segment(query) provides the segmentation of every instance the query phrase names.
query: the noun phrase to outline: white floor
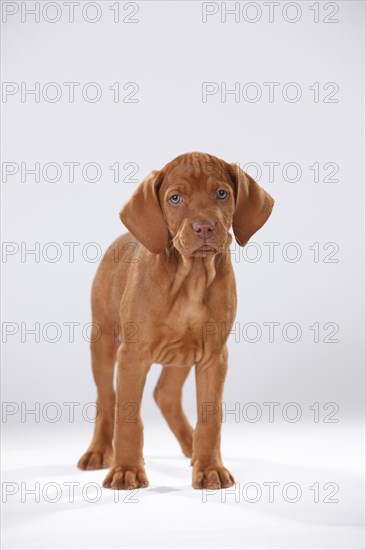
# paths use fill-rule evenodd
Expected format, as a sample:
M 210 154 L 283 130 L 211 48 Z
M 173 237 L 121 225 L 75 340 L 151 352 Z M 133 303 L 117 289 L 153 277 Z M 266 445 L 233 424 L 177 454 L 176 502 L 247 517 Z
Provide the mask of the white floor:
M 74 465 L 87 445 L 91 429 L 90 425 L 80 430 L 59 428 L 55 439 L 55 430 L 46 433 L 38 426 L 23 433 L 17 432 L 3 437 L 2 510 L 3 548 L 10 549 L 88 549 L 145 549 L 184 548 L 203 549 L 364 549 L 364 481 L 362 471 L 363 435 L 361 429 L 317 424 L 309 425 L 268 426 L 232 424 L 224 426 L 223 449 L 225 463 L 237 480 L 236 493 L 231 490 L 211 494 L 191 489 L 189 460 L 181 455 L 177 445 L 164 424 L 145 426 L 145 460 L 151 487 L 137 492 L 116 492 L 99 488 L 107 471 L 79 472 Z M 74 499 L 70 497 L 72 482 L 76 483 Z M 25 492 L 36 488 L 36 495 Z M 272 500 L 269 483 L 274 490 Z M 339 502 L 323 502 L 328 499 Z

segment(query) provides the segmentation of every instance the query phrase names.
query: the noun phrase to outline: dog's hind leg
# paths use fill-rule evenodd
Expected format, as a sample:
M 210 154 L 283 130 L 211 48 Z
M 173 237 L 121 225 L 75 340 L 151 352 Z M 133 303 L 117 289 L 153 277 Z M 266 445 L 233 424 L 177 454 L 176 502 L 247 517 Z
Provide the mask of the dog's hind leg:
M 183 453 L 188 457 L 192 457 L 192 440 L 193 428 L 189 423 L 184 413 L 182 406 L 182 387 L 190 371 L 191 367 L 164 367 L 161 374 L 154 392 L 154 398 L 169 426 L 180 443 Z
M 113 333 L 109 330 L 102 330 L 98 336 L 97 329 L 93 327 L 91 347 L 92 365 L 93 374 L 97 389 L 97 399 L 96 403 L 97 409 L 96 419 L 94 433 L 91 443 L 85 454 L 81 457 L 78 463 L 78 467 L 83 470 L 92 470 L 110 467 L 113 455 L 113 449 L 112 445 L 114 422 L 115 395 L 113 383 L 115 362 L 119 343 L 115 339 Z

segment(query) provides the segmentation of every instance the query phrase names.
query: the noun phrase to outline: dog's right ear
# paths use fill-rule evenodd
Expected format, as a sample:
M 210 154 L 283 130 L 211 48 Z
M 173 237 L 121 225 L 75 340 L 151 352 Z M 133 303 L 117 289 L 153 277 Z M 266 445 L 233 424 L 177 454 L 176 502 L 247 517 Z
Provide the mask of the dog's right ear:
M 167 248 L 168 242 L 168 230 L 160 205 L 158 195 L 158 191 L 163 179 L 164 175 L 162 171 L 152 171 L 140 184 L 130 199 L 123 207 L 119 215 L 122 222 L 136 239 L 146 248 L 150 251 L 156 254 L 162 253 Z

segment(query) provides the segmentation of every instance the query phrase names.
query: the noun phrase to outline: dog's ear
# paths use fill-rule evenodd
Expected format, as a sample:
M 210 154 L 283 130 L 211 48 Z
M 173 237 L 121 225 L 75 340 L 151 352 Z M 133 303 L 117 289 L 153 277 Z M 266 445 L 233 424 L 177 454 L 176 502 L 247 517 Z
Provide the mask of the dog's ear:
M 123 207 L 119 215 L 121 220 L 133 236 L 146 248 L 150 251 L 156 254 L 162 253 L 166 248 L 168 244 L 168 229 L 159 203 L 158 192 L 159 188 L 164 176 L 163 171 L 152 171 L 140 184 L 130 199 Z
M 254 233 L 262 227 L 271 214 L 274 203 L 274 199 L 263 189 L 258 184 L 250 175 L 246 173 L 236 164 L 229 164 L 227 170 L 231 179 L 234 184 L 235 194 L 235 209 L 232 226 L 237 243 L 241 246 L 245 246 Z

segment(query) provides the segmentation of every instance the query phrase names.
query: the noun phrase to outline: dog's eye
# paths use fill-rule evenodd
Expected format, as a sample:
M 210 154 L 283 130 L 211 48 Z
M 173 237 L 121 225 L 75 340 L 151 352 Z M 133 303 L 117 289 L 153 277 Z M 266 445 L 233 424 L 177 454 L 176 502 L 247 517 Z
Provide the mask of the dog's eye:
M 227 191 L 223 190 L 224 189 L 219 189 L 216 194 L 218 196 L 216 197 L 220 199 L 224 199 L 226 198 L 228 194 Z
M 178 204 L 182 201 L 182 197 L 176 193 L 169 198 L 169 201 L 173 204 Z

